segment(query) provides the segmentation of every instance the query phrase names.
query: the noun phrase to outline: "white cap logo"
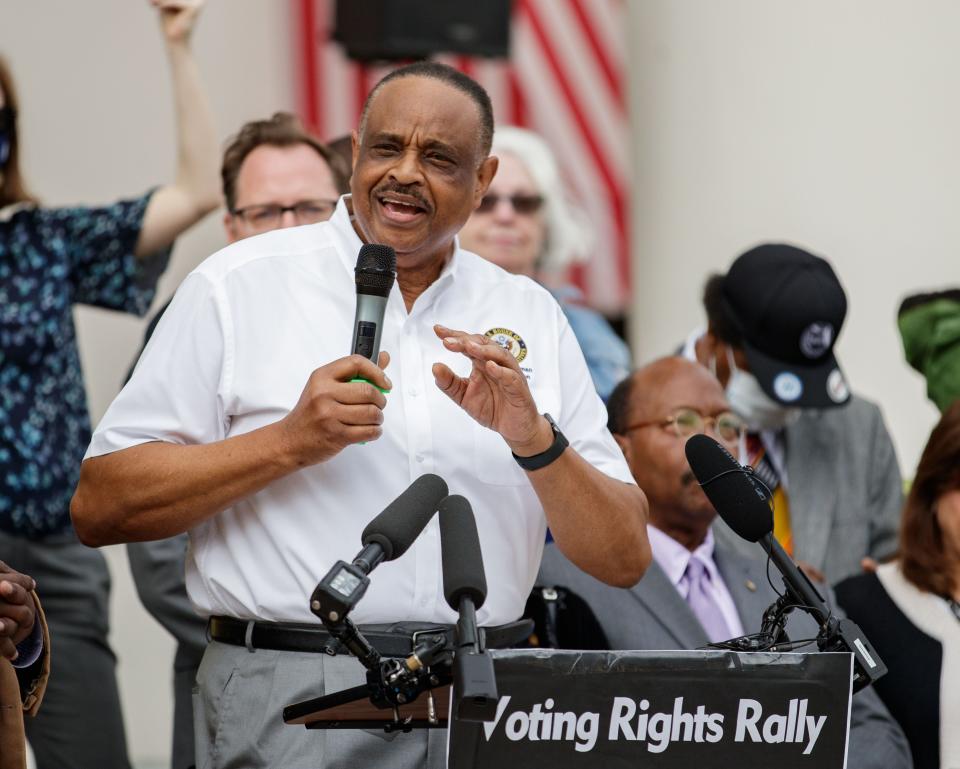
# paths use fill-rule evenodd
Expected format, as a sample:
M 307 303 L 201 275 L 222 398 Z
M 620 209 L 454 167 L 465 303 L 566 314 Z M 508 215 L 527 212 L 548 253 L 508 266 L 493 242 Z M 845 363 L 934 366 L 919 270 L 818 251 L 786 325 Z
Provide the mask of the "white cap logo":
M 844 403 L 850 395 L 848 386 L 840 370 L 835 368 L 829 375 L 827 381 L 827 395 L 836 403 Z
M 799 377 L 795 374 L 791 372 L 782 372 L 776 376 L 773 382 L 773 388 L 776 395 L 781 401 L 788 402 L 796 401 L 802 395 L 803 389 L 803 385 Z
M 803 331 L 800 338 L 800 350 L 808 359 L 817 359 L 830 349 L 834 334 L 834 329 L 831 323 L 824 322 L 814 322 Z

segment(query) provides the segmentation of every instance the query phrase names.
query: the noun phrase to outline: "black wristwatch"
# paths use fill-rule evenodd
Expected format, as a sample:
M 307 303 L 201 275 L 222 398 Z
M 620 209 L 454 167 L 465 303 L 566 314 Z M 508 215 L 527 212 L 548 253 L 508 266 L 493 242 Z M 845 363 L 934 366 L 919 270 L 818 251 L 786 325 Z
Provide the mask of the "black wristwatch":
M 541 453 L 532 456 L 522 457 L 513 453 L 513 457 L 524 470 L 531 471 L 540 469 L 550 464 L 558 458 L 570 444 L 548 412 L 543 415 L 549 423 L 553 433 L 554 439 L 550 447 Z

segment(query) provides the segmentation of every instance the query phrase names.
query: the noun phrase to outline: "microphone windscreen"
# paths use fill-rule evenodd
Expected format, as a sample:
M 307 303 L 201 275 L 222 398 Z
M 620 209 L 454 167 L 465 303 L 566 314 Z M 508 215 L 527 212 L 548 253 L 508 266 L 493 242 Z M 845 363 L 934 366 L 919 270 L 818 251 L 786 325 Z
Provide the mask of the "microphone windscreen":
M 773 518 L 767 495 L 761 486 L 755 480 L 720 443 L 704 434 L 698 434 L 691 437 L 685 445 L 685 452 L 690 467 L 716 511 L 735 533 L 748 541 L 756 542 L 773 531 Z
M 478 610 L 484 603 L 487 590 L 481 548 L 475 519 L 469 500 L 459 495 L 448 496 L 440 505 L 439 516 L 444 594 L 447 602 L 455 611 L 459 610 L 460 601 L 464 596 L 471 599 Z
M 384 550 L 384 560 L 392 560 L 401 556 L 421 533 L 448 492 L 447 485 L 443 479 L 433 474 L 425 474 L 416 479 L 410 486 L 367 525 L 362 534 L 362 545 L 377 544 Z
M 396 255 L 394 249 L 388 245 L 378 244 L 363 244 L 360 249 L 355 269 L 355 279 L 358 292 L 383 296 L 388 296 L 395 280 L 396 268 Z

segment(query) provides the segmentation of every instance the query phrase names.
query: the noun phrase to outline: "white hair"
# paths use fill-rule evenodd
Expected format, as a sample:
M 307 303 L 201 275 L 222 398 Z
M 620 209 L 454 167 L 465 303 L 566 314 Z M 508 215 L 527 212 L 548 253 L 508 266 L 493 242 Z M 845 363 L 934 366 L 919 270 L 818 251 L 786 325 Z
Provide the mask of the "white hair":
M 572 199 L 563 183 L 555 157 L 545 140 L 536 133 L 514 126 L 497 127 L 493 137 L 491 155 L 510 154 L 522 163 L 532 178 L 539 194 L 543 196 L 546 231 L 544 253 L 539 256 L 537 270 L 548 273 L 562 272 L 570 263 L 589 260 L 594 242 L 594 231 L 585 213 Z

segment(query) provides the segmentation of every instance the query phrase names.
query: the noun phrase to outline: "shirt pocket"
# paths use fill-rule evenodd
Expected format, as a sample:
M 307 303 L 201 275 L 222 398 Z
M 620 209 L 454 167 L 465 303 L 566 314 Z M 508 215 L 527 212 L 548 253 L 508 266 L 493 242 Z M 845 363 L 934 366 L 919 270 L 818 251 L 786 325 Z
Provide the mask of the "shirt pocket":
M 474 422 L 472 426 L 473 433 L 474 475 L 480 482 L 498 486 L 519 486 L 529 484 L 526 473 L 515 460 L 509 447 L 499 433 Z M 534 387 L 533 394 L 539 413 L 549 413 L 557 420 L 560 403 L 558 389 L 549 387 Z

